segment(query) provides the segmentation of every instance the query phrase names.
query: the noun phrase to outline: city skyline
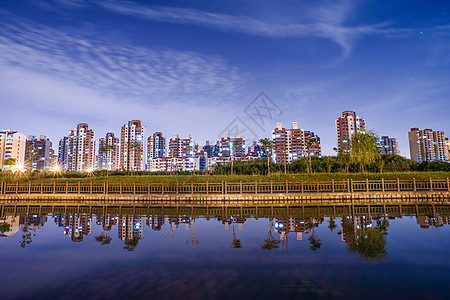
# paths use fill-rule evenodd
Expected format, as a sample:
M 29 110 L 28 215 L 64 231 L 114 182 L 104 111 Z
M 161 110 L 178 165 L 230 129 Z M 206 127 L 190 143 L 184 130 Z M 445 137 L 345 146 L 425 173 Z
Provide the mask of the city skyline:
M 353 110 L 367 120 L 367 130 L 374 129 L 382 136 L 397 137 L 401 155 L 409 157 L 407 132 L 413 127 L 438 129 L 449 133 L 449 67 L 450 3 L 425 5 L 419 1 L 398 1 L 381 5 L 373 1 L 358 3 L 351 1 L 292 2 L 282 8 L 267 1 L 243 4 L 231 1 L 220 5 L 210 1 L 191 3 L 176 0 L 171 6 L 157 1 L 150 5 L 135 1 L 103 2 L 54 0 L 49 2 L 3 2 L 0 6 L 0 90 L 4 112 L 0 124 L 0 129 L 9 128 L 35 136 L 46 135 L 54 144 L 77 123 L 86 122 L 96 130 L 96 137 L 102 137 L 112 130 L 119 137 L 119 124 L 127 120 L 140 119 L 148 132 L 162 131 L 168 137 L 175 133 L 191 132 L 202 146 L 208 140 L 218 140 L 225 128 L 238 116 L 260 138 L 269 137 L 276 121 L 288 124 L 298 120 L 299 127 L 311 129 L 322 139 L 323 155 L 332 155 L 335 144 L 334 121 L 340 111 Z M 242 112 L 263 90 L 280 109 L 281 115 L 266 121 L 262 128 Z

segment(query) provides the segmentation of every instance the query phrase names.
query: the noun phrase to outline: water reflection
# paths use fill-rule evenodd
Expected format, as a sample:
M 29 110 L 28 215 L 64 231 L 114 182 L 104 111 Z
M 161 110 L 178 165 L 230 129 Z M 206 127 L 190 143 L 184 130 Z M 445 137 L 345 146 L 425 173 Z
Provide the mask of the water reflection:
M 267 218 L 267 235 L 261 237 L 261 249 L 267 251 L 277 249 L 288 250 L 289 238 L 299 242 L 307 242 L 312 252 L 319 251 L 326 243 L 317 232 L 318 228 L 326 227 L 331 233 L 339 235 L 348 252 L 368 261 L 382 261 L 388 255 L 387 242 L 390 221 L 407 216 L 414 217 L 418 226 L 424 229 L 432 227 L 438 228 L 450 224 L 450 205 L 421 204 L 423 205 L 380 205 L 294 206 L 284 207 L 280 206 L 254 207 L 196 207 L 144 206 L 123 207 L 107 206 L 58 206 L 52 205 L 37 206 L 29 205 L 1 206 L 2 214 L 0 220 L 0 239 L 10 238 L 17 234 L 22 236 L 19 242 L 20 247 L 25 248 L 31 244 L 37 232 L 44 228 L 49 219 L 53 219 L 60 232 L 70 238 L 71 242 L 82 243 L 91 234 L 93 225 L 101 228 L 101 233 L 94 238 L 102 246 L 109 246 L 114 238 L 111 232 L 117 226 L 117 238 L 122 241 L 124 250 L 132 252 L 139 246 L 140 240 L 144 238 L 144 231 L 160 231 L 166 228 L 168 237 L 172 238 L 177 230 L 192 230 L 192 234 L 185 241 L 186 245 L 200 245 L 200 239 L 196 230 L 196 220 L 203 219 L 221 223 L 225 231 L 232 230 L 231 249 L 240 249 L 246 246 L 239 236 L 239 231 L 244 231 L 249 219 Z

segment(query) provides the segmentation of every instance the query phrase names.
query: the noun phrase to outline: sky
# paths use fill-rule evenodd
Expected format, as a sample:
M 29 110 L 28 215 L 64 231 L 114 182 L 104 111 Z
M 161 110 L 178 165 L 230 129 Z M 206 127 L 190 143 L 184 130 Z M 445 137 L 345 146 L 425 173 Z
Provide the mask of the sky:
M 216 141 L 225 132 L 241 132 L 249 141 L 270 136 L 278 121 L 289 129 L 294 121 L 303 129 L 313 131 L 320 136 L 324 155 L 332 155 L 336 143 L 335 120 L 344 110 L 353 110 L 366 120 L 367 128 L 399 140 L 401 155 L 409 157 L 407 133 L 411 127 L 428 128 L 445 131 L 450 136 L 450 1 L 381 0 L 277 1 L 213 1 L 111 1 L 65 0 L 33 1 L 0 1 L 0 128 L 18 130 L 27 135 L 45 135 L 51 138 L 55 149 L 59 140 L 80 122 L 87 122 L 99 138 L 110 132 L 120 135 L 120 127 L 130 120 L 141 119 L 148 135 L 161 130 L 166 137 L 188 133 L 202 146 L 207 140 Z

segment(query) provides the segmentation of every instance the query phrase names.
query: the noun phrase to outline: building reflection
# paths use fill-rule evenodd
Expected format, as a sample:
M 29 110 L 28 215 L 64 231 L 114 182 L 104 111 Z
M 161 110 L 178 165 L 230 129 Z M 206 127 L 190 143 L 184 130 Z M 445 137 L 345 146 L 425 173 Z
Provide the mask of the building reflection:
M 83 241 L 84 237 L 91 233 L 91 225 L 92 217 L 87 215 L 68 215 L 64 220 L 64 234 L 70 236 L 71 240 L 75 242 L 79 242 Z
M 101 245 L 109 245 L 117 229 L 117 236 L 124 244 L 124 249 L 133 252 L 144 237 L 144 229 L 157 232 L 169 229 L 169 234 L 173 237 L 176 230 L 193 232 L 188 244 L 199 244 L 195 228 L 195 221 L 200 219 L 207 220 L 214 219 L 221 223 L 225 231 L 232 230 L 232 248 L 238 249 L 246 246 L 237 231 L 245 229 L 247 223 L 256 219 L 269 219 L 269 231 L 263 249 L 270 250 L 280 248 L 287 249 L 289 237 L 301 242 L 309 243 L 309 247 L 313 252 L 321 248 L 322 242 L 319 235 L 328 228 L 345 244 L 347 251 L 369 260 L 381 260 L 387 254 L 386 237 L 391 221 L 407 216 L 414 217 L 419 228 L 441 228 L 450 224 L 450 205 L 413 205 L 355 206 L 347 205 L 335 206 L 267 207 L 257 208 L 229 207 L 223 208 L 185 207 L 179 209 L 175 207 L 144 207 L 123 208 L 117 207 L 61 207 L 11 206 L 5 205 L 1 206 L 0 227 L 0 239 L 9 238 L 22 231 L 21 247 L 25 247 L 31 243 L 34 235 L 43 228 L 49 217 L 53 219 L 56 226 L 62 229 L 63 234 L 69 236 L 73 242 L 82 242 L 93 232 L 92 223 L 95 216 L 94 230 L 102 233 L 94 237 Z M 136 214 L 139 210 L 143 214 Z M 146 213 L 152 211 L 152 215 Z

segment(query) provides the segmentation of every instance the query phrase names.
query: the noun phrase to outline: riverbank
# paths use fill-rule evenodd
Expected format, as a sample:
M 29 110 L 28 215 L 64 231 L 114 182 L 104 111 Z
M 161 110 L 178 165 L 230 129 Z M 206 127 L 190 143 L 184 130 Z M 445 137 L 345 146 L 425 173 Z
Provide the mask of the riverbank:
M 131 176 L 127 175 L 123 176 L 94 176 L 73 174 L 69 177 L 65 177 L 58 175 L 54 175 L 50 177 L 38 177 L 22 175 L 23 176 L 6 176 L 4 175 L 0 177 L 0 182 L 15 183 L 34 182 L 42 182 L 47 183 L 56 181 L 57 182 L 102 182 L 117 183 L 121 182 L 126 183 L 166 183 L 170 184 L 178 182 L 181 183 L 204 183 L 208 182 L 213 183 L 219 183 L 225 181 L 230 183 L 243 182 L 283 182 L 287 181 L 292 182 L 298 182 L 302 181 L 306 182 L 325 181 L 337 180 L 335 181 L 352 180 L 395 180 L 398 178 L 401 180 L 409 180 L 415 178 L 416 180 L 441 179 L 445 179 L 450 176 L 450 172 L 388 172 L 384 173 L 317 173 L 307 174 L 303 173 L 295 174 L 273 174 L 269 176 L 259 175 L 161 175 L 141 175 Z

